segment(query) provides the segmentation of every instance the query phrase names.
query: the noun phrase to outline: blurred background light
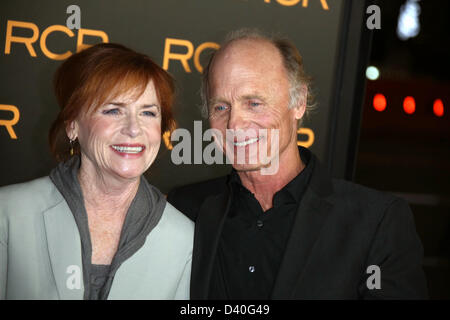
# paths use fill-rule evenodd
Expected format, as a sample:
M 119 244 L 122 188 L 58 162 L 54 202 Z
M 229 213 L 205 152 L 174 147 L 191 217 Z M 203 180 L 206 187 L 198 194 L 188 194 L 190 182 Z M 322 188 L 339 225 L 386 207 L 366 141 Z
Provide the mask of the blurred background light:
M 373 66 L 368 66 L 366 70 L 366 77 L 370 80 L 377 80 L 379 77 L 379 72 L 378 68 L 377 68 Z
M 415 100 L 413 97 L 409 96 L 406 96 L 403 102 L 403 107 L 404 111 L 408 114 L 413 114 L 415 111 L 416 107 Z
M 433 104 L 433 111 L 436 116 L 441 117 L 444 115 L 444 107 L 443 103 L 441 99 L 436 99 Z
M 405 4 L 401 6 L 398 20 L 397 29 L 397 33 L 398 37 L 402 40 L 406 40 L 410 38 L 414 37 L 418 35 L 420 31 L 420 26 L 419 17 L 421 9 L 420 10 L 419 0 L 408 0 Z
M 373 99 L 373 106 L 375 110 L 380 112 L 385 110 L 387 105 L 387 102 L 385 96 L 382 94 L 379 93 L 375 95 Z

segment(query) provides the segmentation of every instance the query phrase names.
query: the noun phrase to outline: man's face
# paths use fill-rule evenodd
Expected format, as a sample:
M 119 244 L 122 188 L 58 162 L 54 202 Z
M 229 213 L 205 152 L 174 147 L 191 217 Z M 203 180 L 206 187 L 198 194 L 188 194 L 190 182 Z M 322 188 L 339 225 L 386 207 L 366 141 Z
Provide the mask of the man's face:
M 277 151 L 282 166 L 284 160 L 289 161 L 288 153 L 297 152 L 296 137 L 297 121 L 303 115 L 304 107 L 289 109 L 289 81 L 280 54 L 276 48 L 268 42 L 260 40 L 238 40 L 231 43 L 216 56 L 211 66 L 209 81 L 209 117 L 211 127 L 220 131 L 223 139 L 217 142 L 232 163 L 234 168 L 239 171 L 255 171 L 267 166 L 268 160 L 273 159 Z M 245 162 L 241 158 L 236 158 L 245 153 Z M 236 134 L 229 135 L 230 130 Z M 267 153 L 268 157 L 260 156 Z

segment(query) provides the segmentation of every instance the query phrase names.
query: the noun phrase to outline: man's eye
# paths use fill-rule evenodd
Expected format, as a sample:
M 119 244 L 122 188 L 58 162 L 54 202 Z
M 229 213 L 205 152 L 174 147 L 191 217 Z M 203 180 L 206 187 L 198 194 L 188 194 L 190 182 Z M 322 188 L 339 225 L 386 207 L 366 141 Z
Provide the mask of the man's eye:
M 250 101 L 249 104 L 249 106 L 253 107 L 257 107 L 261 105 L 261 103 L 259 102 L 254 101 Z
M 102 111 L 103 114 L 110 115 L 118 115 L 120 112 L 121 111 L 117 108 L 113 108 L 111 109 L 106 109 Z
M 226 106 L 223 105 L 219 105 L 215 107 L 215 110 L 218 111 L 222 111 L 226 110 Z

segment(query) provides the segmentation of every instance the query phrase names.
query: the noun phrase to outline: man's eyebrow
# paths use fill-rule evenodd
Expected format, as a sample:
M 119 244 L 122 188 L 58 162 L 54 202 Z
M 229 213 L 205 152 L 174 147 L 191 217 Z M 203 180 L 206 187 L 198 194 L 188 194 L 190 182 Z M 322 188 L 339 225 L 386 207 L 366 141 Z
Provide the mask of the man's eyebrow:
M 253 94 L 247 94 L 240 97 L 239 100 L 260 99 L 258 100 L 266 101 L 266 98 L 259 94 L 255 94 L 257 93 Z M 217 103 L 226 103 L 228 104 L 227 100 L 220 98 L 210 98 L 208 102 L 209 105 Z
M 263 101 L 267 100 L 264 97 L 258 94 L 248 94 L 250 95 L 245 95 L 241 97 L 241 100 L 245 100 L 258 99 Z
M 225 99 L 215 98 L 211 98 L 213 99 L 209 99 L 208 104 L 209 105 L 215 104 L 218 103 L 228 103 Z

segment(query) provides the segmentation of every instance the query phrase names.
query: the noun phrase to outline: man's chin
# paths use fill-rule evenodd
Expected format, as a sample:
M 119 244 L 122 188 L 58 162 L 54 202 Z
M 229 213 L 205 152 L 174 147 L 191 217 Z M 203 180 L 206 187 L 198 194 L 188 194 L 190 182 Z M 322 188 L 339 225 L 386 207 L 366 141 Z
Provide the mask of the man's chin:
M 261 170 L 262 166 L 263 165 L 257 164 L 234 164 L 232 165 L 235 170 L 239 172 L 252 171 L 257 171 Z
M 259 171 L 266 168 L 270 167 L 270 164 L 262 165 L 264 164 L 258 163 L 256 164 L 234 164 L 232 165 L 235 170 L 238 171 Z
M 268 164 L 260 164 L 262 163 L 254 164 L 234 164 L 232 165 L 234 169 L 238 172 L 247 172 L 249 173 L 254 172 L 258 172 L 262 175 L 273 175 L 277 174 L 279 168 L 278 161 L 273 161 Z

